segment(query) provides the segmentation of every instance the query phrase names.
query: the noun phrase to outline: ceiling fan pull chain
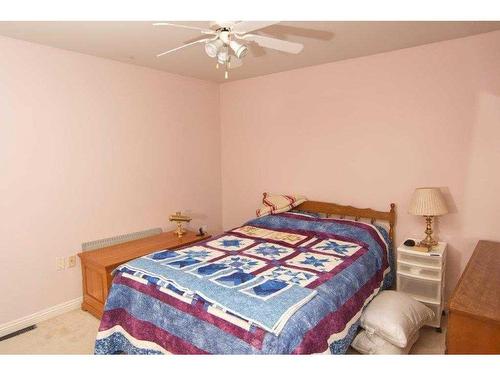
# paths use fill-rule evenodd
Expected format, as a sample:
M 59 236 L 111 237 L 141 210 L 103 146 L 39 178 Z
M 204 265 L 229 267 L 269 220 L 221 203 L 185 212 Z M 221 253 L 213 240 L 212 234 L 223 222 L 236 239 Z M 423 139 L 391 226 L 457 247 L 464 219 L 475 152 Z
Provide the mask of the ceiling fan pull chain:
M 227 57 L 225 63 L 225 79 L 228 79 L 229 75 L 228 71 L 229 67 L 230 59 L 231 59 L 229 47 L 230 35 L 228 35 L 228 43 L 226 46 L 226 55 Z
M 225 79 L 228 79 L 229 75 L 228 70 L 230 67 L 230 56 L 228 56 L 228 57 L 225 64 Z

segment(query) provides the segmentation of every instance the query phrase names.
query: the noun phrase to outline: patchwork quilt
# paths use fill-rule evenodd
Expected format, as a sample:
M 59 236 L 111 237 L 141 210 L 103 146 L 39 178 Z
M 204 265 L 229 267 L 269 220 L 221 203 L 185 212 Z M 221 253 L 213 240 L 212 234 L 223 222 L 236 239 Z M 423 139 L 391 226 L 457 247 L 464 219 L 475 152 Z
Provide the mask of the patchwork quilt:
M 392 253 L 387 233 L 383 228 L 369 224 L 347 220 L 319 218 L 295 213 L 283 213 L 258 218 L 214 238 L 177 250 L 161 250 L 117 267 L 97 337 L 95 348 L 95 354 L 129 353 L 133 354 L 190 353 L 239 354 L 300 354 L 324 352 L 344 353 L 355 335 L 362 309 L 380 290 L 389 287 L 392 282 Z

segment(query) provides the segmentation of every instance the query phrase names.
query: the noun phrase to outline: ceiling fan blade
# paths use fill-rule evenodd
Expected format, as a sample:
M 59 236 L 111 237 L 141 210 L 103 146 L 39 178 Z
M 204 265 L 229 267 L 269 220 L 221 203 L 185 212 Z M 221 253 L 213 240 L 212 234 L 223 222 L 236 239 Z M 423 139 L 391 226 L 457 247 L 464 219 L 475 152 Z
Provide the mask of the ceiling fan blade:
M 201 28 L 194 26 L 190 26 L 165 22 L 156 22 L 158 23 L 153 23 L 153 26 L 170 26 L 174 27 L 187 29 L 200 31 L 201 33 L 206 34 L 215 34 L 216 32 L 212 30 Z
M 235 33 L 247 33 L 273 25 L 278 23 L 281 21 L 244 21 L 237 23 L 231 27 L 231 31 Z
M 263 47 L 277 50 L 289 53 L 298 54 L 303 50 L 303 44 L 283 40 L 269 37 L 255 34 L 247 34 L 238 38 L 242 39 L 256 42 L 258 44 Z
M 214 38 L 205 38 L 203 39 L 197 40 L 193 42 L 189 43 L 183 45 L 170 50 L 168 50 L 157 55 L 156 57 L 160 57 L 167 54 L 174 52 L 193 45 L 206 42 L 209 41 L 214 40 Z

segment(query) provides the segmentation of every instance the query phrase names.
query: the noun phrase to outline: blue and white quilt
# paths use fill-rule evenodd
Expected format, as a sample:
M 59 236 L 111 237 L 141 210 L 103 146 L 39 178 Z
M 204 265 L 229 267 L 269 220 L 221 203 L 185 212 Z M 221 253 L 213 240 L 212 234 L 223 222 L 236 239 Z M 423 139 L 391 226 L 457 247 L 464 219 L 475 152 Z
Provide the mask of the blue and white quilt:
M 212 239 L 174 251 L 162 250 L 127 263 L 117 268 L 114 282 L 109 295 L 96 343 L 96 353 L 126 352 L 131 353 L 310 353 L 326 351 L 345 352 L 355 333 L 362 308 L 381 290 L 392 283 L 390 246 L 386 230 L 370 224 L 347 220 L 327 219 L 289 213 L 284 213 L 258 218 Z

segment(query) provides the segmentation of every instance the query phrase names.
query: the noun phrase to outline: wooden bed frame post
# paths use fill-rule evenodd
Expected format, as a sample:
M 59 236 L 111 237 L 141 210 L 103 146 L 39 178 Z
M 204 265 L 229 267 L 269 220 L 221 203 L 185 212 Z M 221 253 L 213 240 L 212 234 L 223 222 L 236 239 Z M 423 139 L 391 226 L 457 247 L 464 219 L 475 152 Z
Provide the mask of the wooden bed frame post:
M 395 240 L 394 236 L 395 236 L 394 230 L 396 218 L 395 205 L 396 207 L 395 203 L 391 203 L 390 206 L 390 210 L 389 229 L 389 236 L 391 240 L 393 248 L 395 245 Z

